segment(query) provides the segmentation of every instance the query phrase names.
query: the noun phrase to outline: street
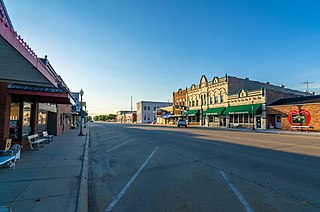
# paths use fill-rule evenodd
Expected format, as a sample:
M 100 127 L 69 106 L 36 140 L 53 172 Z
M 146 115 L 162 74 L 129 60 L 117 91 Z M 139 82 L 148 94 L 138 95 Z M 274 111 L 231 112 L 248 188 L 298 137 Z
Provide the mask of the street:
M 202 128 L 184 128 L 144 125 L 138 125 L 107 123 L 91 123 L 90 127 L 89 166 L 89 211 L 236 211 L 320 211 L 320 138 L 311 136 L 287 135 L 234 131 L 217 130 Z

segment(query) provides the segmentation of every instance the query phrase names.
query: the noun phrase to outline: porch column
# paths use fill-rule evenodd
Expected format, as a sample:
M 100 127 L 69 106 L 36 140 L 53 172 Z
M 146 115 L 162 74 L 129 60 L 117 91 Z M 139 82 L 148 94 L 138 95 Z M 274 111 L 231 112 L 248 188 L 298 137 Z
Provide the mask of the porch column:
M 12 95 L 8 94 L 8 83 L 0 83 L 0 149 L 4 149 L 5 147 L 5 139 L 9 138 L 10 123 L 10 119 L 11 101 L 11 96 Z
M 38 99 L 36 98 L 32 101 L 33 105 L 32 103 L 31 119 L 31 130 L 32 134 L 34 134 L 38 133 L 38 128 L 39 112 L 39 106 Z

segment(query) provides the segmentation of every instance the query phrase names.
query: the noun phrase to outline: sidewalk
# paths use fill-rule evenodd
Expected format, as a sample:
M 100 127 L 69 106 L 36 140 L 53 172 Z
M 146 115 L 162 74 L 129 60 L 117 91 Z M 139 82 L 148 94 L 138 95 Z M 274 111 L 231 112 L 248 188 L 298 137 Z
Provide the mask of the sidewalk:
M 76 211 L 80 181 L 80 176 L 82 168 L 84 150 L 87 136 L 78 136 L 79 129 L 74 129 L 66 132 L 61 135 L 54 137 L 54 141 L 37 151 L 26 150 L 21 153 L 21 159 L 16 162 L 16 169 L 8 168 L 0 169 L 0 206 L 11 206 L 14 212 L 25 211 Z M 88 132 L 88 128 L 84 128 L 82 132 L 86 135 Z

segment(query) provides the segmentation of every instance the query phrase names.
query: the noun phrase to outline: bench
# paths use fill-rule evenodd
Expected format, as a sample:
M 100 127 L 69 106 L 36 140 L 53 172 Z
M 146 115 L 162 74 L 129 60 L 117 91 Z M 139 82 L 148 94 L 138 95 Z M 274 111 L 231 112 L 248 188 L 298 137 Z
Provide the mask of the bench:
M 302 131 L 309 132 L 310 131 L 314 131 L 314 128 L 311 126 L 291 126 L 291 130 L 294 131 L 292 130 Z
M 38 135 L 39 134 L 35 134 L 33 135 L 27 136 L 28 141 L 31 149 L 33 150 L 33 145 L 36 145 L 38 150 L 39 149 L 41 142 L 43 145 L 44 148 L 44 142 L 47 140 L 43 138 L 41 140 Z
M 45 132 L 42 132 L 43 136 L 43 138 L 47 139 L 48 143 L 51 142 L 53 142 L 53 135 L 49 135 L 47 131 L 43 131 Z
M 16 156 L 14 154 L 13 150 L 0 150 L 0 166 L 6 164 L 10 163 L 10 168 L 11 166 L 11 164 L 14 170 L 15 168 Z

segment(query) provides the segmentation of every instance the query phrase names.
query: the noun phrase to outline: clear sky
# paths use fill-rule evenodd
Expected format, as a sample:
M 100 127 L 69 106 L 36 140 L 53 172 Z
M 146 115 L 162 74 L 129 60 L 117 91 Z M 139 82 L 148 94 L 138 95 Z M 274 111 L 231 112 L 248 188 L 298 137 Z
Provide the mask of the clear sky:
M 308 80 L 314 82 L 309 89 L 320 94 L 320 1 L 270 0 L 180 0 L 57 0 L 51 1 L 41 0 L 5 0 L 6 5 L 15 29 L 28 43 L 39 56 L 47 55 L 50 62 L 65 81 L 72 91 L 85 90 L 84 98 L 87 102 L 89 114 L 113 113 L 119 110 L 130 109 L 130 96 L 133 95 L 134 105 L 139 100 L 172 101 L 172 92 L 198 82 L 204 73 L 210 81 L 215 76 L 223 77 L 226 73 L 233 76 L 248 78 L 277 85 L 283 84 L 292 89 L 304 90 L 305 86 L 301 83 Z

